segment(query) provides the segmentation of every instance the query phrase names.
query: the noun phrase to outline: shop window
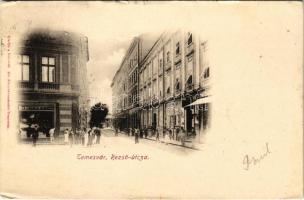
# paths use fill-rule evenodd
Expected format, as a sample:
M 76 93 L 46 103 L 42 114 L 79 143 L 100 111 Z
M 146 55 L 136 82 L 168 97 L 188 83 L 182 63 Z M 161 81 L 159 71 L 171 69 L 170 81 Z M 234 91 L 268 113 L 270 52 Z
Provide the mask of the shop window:
M 42 82 L 55 82 L 55 58 L 53 57 L 42 57 Z
M 203 104 L 204 106 L 203 110 L 206 111 L 208 111 L 209 107 L 208 102 L 207 104 Z
M 29 81 L 29 56 L 27 55 L 20 55 L 19 60 L 20 65 L 21 67 L 21 71 L 20 80 L 23 81 Z

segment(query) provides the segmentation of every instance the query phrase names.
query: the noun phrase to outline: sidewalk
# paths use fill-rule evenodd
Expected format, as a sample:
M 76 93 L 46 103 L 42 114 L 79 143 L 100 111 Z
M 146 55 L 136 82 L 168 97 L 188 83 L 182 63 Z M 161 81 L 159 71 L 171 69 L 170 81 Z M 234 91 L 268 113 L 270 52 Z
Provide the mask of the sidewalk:
M 53 142 L 51 144 L 50 139 L 50 138 L 43 137 L 39 138 L 38 139 L 36 143 L 36 145 L 62 145 L 66 144 L 64 142 L 64 136 L 58 136 L 60 137 L 55 137 Z M 23 139 L 18 140 L 22 143 L 33 143 L 32 138 L 21 138 Z
M 180 141 L 174 140 L 173 139 L 171 140 L 166 141 L 164 138 L 160 137 L 159 140 L 159 141 L 156 140 L 156 136 L 148 136 L 147 138 L 143 137 L 138 139 L 143 139 L 153 141 L 162 143 L 165 144 L 173 145 L 178 146 L 195 150 L 202 150 L 203 148 L 203 142 L 202 144 L 194 142 L 190 139 L 189 138 L 185 140 L 185 145 L 182 145 Z M 135 136 L 127 136 L 128 133 L 122 131 L 118 133 L 121 135 L 122 135 L 133 138 Z

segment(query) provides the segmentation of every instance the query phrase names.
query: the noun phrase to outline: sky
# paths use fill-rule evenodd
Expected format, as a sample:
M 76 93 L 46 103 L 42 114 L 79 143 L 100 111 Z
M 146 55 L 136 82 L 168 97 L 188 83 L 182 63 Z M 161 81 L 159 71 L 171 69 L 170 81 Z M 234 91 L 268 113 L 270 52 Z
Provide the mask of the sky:
M 118 3 L 86 2 L 52 2 L 42 3 L 37 2 L 29 4 L 20 2 L 11 2 L 2 7 L 3 16 L 5 16 L 5 22 L 3 27 L 0 31 L 10 32 L 18 36 L 22 35 L 36 28 L 45 28 L 79 33 L 88 37 L 90 59 L 87 63 L 87 68 L 90 85 L 90 92 L 91 104 L 98 101 L 107 104 L 112 112 L 112 94 L 110 85 L 115 72 L 117 71 L 125 53 L 133 38 L 143 33 L 161 30 L 172 22 L 172 18 L 157 16 L 154 15 L 159 11 L 158 6 L 151 4 L 152 7 L 143 5 L 149 3 L 128 3 L 122 2 Z M 169 14 L 164 11 L 169 9 L 165 9 L 162 13 L 167 16 Z M 37 12 L 39 12 L 39 17 L 35 17 Z
M 281 18 L 286 14 L 295 18 L 299 17 L 299 14 L 294 14 L 293 5 L 286 9 L 284 2 L 278 2 L 272 15 L 267 15 L 274 5 L 266 4 L 261 5 L 253 2 L 244 4 L 224 2 L 215 3 L 211 2 L 141 2 L 115 2 L 49 2 L 45 3 L 39 2 L 28 3 L 24 2 L 10 2 L 2 6 L 0 18 L 1 26 L 0 33 L 21 35 L 36 28 L 48 28 L 56 30 L 63 30 L 82 34 L 88 37 L 90 59 L 87 64 L 87 68 L 90 81 L 90 97 L 108 105 L 111 112 L 112 108 L 112 95 L 110 85 L 113 77 L 120 64 L 129 45 L 134 37 L 146 32 L 159 32 L 165 29 L 179 27 L 196 29 L 200 31 L 205 39 L 214 42 L 210 47 L 216 49 L 216 53 L 210 53 L 214 64 L 221 70 L 213 76 L 223 74 L 223 66 L 227 65 L 227 61 L 232 61 L 238 53 L 237 48 L 259 47 L 255 40 L 262 38 L 260 44 L 267 42 L 273 44 L 280 40 L 278 30 L 285 30 L 281 27 L 270 27 L 275 25 L 274 21 L 279 18 L 283 27 L 283 22 L 289 26 L 289 35 L 293 35 L 288 19 Z M 252 51 L 250 48 L 249 51 L 239 51 L 242 53 Z M 231 57 L 226 56 L 231 52 Z
M 121 62 L 130 42 L 130 38 L 126 38 L 119 41 L 108 42 L 89 40 L 89 46 L 90 60 L 88 63 L 87 67 L 90 86 L 90 96 L 92 104 L 95 102 L 99 101 L 108 105 L 111 111 L 112 105 L 112 91 L 110 86 L 115 73 L 120 65 Z

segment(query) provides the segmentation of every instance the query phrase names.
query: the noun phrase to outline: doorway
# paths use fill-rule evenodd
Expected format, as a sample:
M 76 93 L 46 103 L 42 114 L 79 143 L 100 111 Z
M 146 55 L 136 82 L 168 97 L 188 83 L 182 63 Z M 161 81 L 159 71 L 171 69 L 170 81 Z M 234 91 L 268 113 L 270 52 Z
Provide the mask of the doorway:
M 189 132 L 190 134 L 193 128 L 192 123 L 193 119 L 192 110 L 190 107 L 187 107 L 186 110 L 186 126 L 187 136 Z
M 155 113 L 153 113 L 153 117 L 152 126 L 154 130 L 156 129 L 157 125 L 157 114 Z

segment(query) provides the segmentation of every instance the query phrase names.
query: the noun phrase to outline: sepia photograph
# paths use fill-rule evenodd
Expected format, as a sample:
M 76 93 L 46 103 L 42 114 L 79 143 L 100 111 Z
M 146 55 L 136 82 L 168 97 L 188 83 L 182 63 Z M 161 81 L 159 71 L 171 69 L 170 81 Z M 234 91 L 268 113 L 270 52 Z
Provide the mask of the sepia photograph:
M 228 198 L 303 198 L 303 2 L 228 2 L 220 1 L 198 2 L 69 2 L 5 2 L 0 4 L 1 67 L 0 71 L 1 83 L 0 103 L 1 107 L 0 162 L 0 197 L 4 199 L 197 199 Z

